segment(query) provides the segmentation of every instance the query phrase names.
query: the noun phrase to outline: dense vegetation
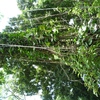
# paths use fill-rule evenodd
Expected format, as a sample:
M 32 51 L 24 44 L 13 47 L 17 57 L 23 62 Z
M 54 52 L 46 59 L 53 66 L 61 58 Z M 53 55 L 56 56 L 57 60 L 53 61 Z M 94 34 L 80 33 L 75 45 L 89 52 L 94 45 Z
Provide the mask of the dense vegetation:
M 16 97 L 13 93 L 17 93 L 21 95 L 32 95 L 38 93 L 42 89 L 42 96 L 43 100 L 59 100 L 57 99 L 66 100 L 99 100 L 100 96 L 100 60 L 99 62 L 100 56 L 100 0 L 42 0 L 37 0 L 39 1 L 31 0 L 18 0 L 18 6 L 23 13 L 17 17 L 11 18 L 9 22 L 9 26 L 6 27 L 0 35 L 0 67 L 4 69 L 0 71 L 0 84 L 2 85 L 8 83 L 6 77 L 8 75 L 12 75 L 12 79 L 9 85 L 12 91 L 13 96 Z

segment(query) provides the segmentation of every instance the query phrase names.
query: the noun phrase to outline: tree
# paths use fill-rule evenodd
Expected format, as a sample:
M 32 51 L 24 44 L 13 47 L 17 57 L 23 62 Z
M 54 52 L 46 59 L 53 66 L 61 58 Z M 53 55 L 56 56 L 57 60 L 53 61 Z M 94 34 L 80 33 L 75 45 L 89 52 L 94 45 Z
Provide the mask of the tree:
M 100 11 L 99 13 L 98 7 L 95 7 L 97 3 L 93 0 L 91 2 L 87 1 L 83 2 L 83 1 L 78 2 L 76 1 L 72 2 L 67 0 L 62 2 L 61 1 L 45 0 L 45 1 L 34 7 L 28 5 L 23 8 L 19 3 L 20 9 L 23 9 L 23 14 L 16 18 L 12 18 L 10 21 L 11 28 L 13 28 L 10 34 L 5 32 L 1 34 L 0 46 L 2 47 L 0 50 L 1 65 L 3 65 L 4 70 L 9 74 L 14 74 L 18 80 L 15 82 L 18 87 L 16 91 L 22 94 L 27 93 L 27 95 L 31 95 L 36 93 L 42 89 L 43 93 L 44 100 L 48 100 L 55 99 L 60 96 L 60 97 L 65 98 L 65 96 L 72 100 L 78 100 L 80 97 L 84 100 L 88 100 L 90 97 L 90 100 L 99 100 L 99 97 L 94 96 L 99 95 L 100 91 L 99 86 L 100 82 L 99 81 L 99 66 L 99 58 L 100 60 L 99 51 L 100 40 L 99 29 L 99 24 L 100 24 L 98 20 Z M 25 21 L 28 24 L 25 27 Z M 21 17 L 21 21 L 17 23 L 18 22 Z M 31 5 L 33 5 L 31 0 Z M 13 32 L 16 31 L 16 34 Z M 87 88 L 89 89 L 87 92 Z M 93 94 L 92 92 L 93 89 Z

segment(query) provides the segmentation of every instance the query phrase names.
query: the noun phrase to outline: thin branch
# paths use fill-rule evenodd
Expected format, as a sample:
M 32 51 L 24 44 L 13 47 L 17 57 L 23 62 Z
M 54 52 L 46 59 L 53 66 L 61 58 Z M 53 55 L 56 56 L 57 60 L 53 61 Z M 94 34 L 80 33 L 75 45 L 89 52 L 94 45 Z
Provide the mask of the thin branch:
M 82 84 L 84 84 L 78 80 L 74 80 L 70 79 L 68 75 L 62 66 L 63 65 L 60 66 L 61 68 L 64 72 L 68 80 L 69 81 L 74 82 L 78 82 Z
M 69 81 L 70 79 L 68 75 L 62 66 L 63 65 L 60 66 L 62 70 L 63 70 L 65 74 Z
M 5 87 L 7 91 L 11 92 L 11 95 L 7 96 L 6 98 L 10 96 L 13 96 L 19 100 L 23 100 L 18 96 L 14 94 L 16 93 L 12 93 L 14 92 L 9 89 Z
M 62 7 L 56 8 L 58 7 L 52 8 L 43 8 L 39 9 L 27 10 L 27 12 L 42 11 L 51 10 L 55 10 L 61 8 L 59 9 L 63 8 L 61 9 L 68 8 L 74 8 L 75 6 L 72 7 Z M 80 9 L 93 8 L 100 8 L 100 6 L 80 6 Z M 26 4 L 22 4 L 20 5 L 24 5 Z M 71 0 L 71 2 L 72 2 L 72 1 Z
M 45 64 L 43 63 L 48 64 L 46 63 L 51 64 L 63 64 L 61 62 L 57 61 L 45 60 L 38 60 L 38 59 L 35 61 L 23 58 L 24 59 L 20 58 L 22 59 L 18 58 L 20 59 L 13 58 L 13 60 L 18 61 L 23 61 L 28 62 L 28 61 L 39 64 L 39 63 L 43 64 L 41 63 Z
M 40 17 L 32 18 L 27 18 L 30 19 L 37 20 L 46 18 L 50 17 L 61 16 L 67 14 L 67 10 L 66 12 L 58 14 L 49 15 Z
M 0 44 L 1 47 L 7 47 L 20 48 L 28 48 L 35 49 L 46 50 L 54 54 L 60 55 L 60 54 L 54 51 L 53 48 L 43 47 L 30 46 L 18 45 L 6 44 Z
M 11 47 L 16 48 L 27 48 L 34 49 L 45 50 L 51 52 L 53 54 L 55 54 L 59 56 L 62 56 L 60 53 L 55 51 L 53 47 L 44 47 L 30 46 L 20 45 L 6 44 L 0 44 L 0 47 L 9 47 L 13 48 Z M 58 48 L 61 50 L 74 50 L 76 48 L 74 46 L 70 47 L 69 48 L 67 47 Z
M 35 19 L 39 18 L 43 18 L 48 16 L 43 16 L 41 17 L 29 18 L 25 18 L 25 20 L 23 20 L 11 21 L 12 22 L 17 22 L 21 21 L 22 22 L 26 20 L 32 20 L 32 19 L 36 21 L 38 21 Z M 69 24 L 69 20 L 67 20 L 63 18 L 61 18 L 62 20 L 57 21 L 53 21 L 53 23 L 66 22 L 68 24 Z M 36 22 L 38 23 L 35 22 L 31 24 L 34 24 L 32 25 L 44 24 L 48 24 L 50 22 L 44 22 L 40 23 L 42 22 Z M 78 19 L 74 19 L 77 21 L 82 21 L 82 19 L 76 18 Z M 94 17 L 93 18 L 93 19 L 97 19 L 99 22 L 100 18 Z M 85 19 L 91 19 L 89 18 L 91 17 L 87 18 Z M 28 24 L 23 24 L 26 25 Z M 53 16 L 53 15 L 52 14 L 52 16 Z M 19 25 L 20 25 L 20 24 L 19 23 Z
M 0 44 L 1 47 L 12 47 L 17 48 L 15 47 L 20 48 L 26 48 L 39 49 L 44 49 L 44 50 L 49 48 L 45 47 L 41 47 L 29 46 L 19 45 L 7 44 Z
M 39 9 L 29 10 L 26 12 L 31 12 L 38 11 L 42 11 L 53 10 L 57 10 L 59 8 L 42 8 L 44 9 Z

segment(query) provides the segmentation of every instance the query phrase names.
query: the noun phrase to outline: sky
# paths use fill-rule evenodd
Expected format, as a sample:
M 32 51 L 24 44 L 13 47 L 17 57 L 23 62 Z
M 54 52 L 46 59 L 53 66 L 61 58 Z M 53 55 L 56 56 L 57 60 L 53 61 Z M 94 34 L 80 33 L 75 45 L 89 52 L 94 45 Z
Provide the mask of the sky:
M 8 23 L 9 19 L 9 18 L 17 16 L 19 14 L 21 14 L 21 11 L 18 9 L 16 0 L 0 0 L 0 14 L 4 16 L 0 19 L 0 32 L 2 32 L 2 28 L 3 30 Z M 27 95 L 26 100 L 41 100 L 41 97 L 38 95 L 40 94 L 33 96 L 28 96 Z
M 4 29 L 7 24 L 9 20 L 9 18 L 16 16 L 19 14 L 21 14 L 21 11 L 18 9 L 16 0 L 0 0 L 0 14 L 4 16 L 0 19 L 0 31 L 1 33 L 2 29 Z

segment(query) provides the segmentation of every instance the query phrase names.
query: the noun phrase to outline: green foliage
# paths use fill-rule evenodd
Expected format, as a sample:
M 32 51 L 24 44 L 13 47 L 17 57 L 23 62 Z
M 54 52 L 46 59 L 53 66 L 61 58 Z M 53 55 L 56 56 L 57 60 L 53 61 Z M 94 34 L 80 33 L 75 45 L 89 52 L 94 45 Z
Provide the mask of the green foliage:
M 3 70 L 4 69 L 0 69 L 0 85 L 4 84 L 5 82 L 5 76 Z
M 99 31 L 100 33 L 99 25 L 100 23 L 98 17 L 99 12 L 98 7 L 96 9 L 97 0 L 86 0 L 84 3 L 82 0 L 78 1 L 60 0 L 49 0 L 39 1 L 37 5 L 33 6 L 33 0 L 28 0 L 28 3 L 24 0 L 19 0 L 18 5 L 23 12 L 24 13 L 16 18 L 11 18 L 9 23 L 10 25 L 5 28 L 3 33 L 0 36 L 0 65 L 3 66 L 4 70 L 8 75 L 13 73 L 15 79 L 14 84 L 19 88 L 15 91 L 21 94 L 27 93 L 27 95 L 32 95 L 36 93 L 40 90 L 42 90 L 42 95 L 44 100 L 83 100 L 99 100 L 100 94 L 100 73 L 99 75 L 100 70 L 100 66 L 99 62 L 100 56 L 100 36 Z M 23 7 L 22 3 L 26 4 Z

